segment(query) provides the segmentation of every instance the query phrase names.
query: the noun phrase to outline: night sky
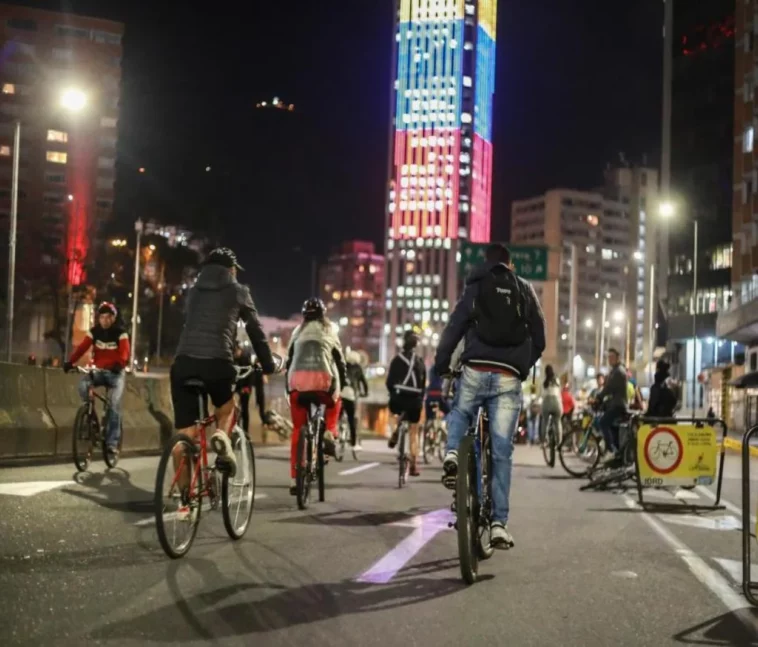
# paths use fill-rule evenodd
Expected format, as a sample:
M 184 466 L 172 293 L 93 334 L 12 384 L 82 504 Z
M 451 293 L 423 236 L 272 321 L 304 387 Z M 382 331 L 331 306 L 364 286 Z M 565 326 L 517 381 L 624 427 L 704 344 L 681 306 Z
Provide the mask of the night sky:
M 340 2 L 248 2 L 244 14 L 227 12 L 228 3 L 118 0 L 54 2 L 29 0 L 25 5 L 117 20 L 125 23 L 116 222 L 127 230 L 137 215 L 200 228 L 236 250 L 247 269 L 244 275 L 263 314 L 289 316 L 309 294 L 311 254 L 323 260 L 342 239 L 369 239 L 382 246 L 387 165 L 390 71 L 393 41 L 391 0 L 352 0 Z M 658 164 L 660 145 L 662 3 L 658 0 L 611 2 L 604 0 L 499 0 L 498 49 L 494 128 L 495 169 L 494 173 L 493 238 L 508 239 L 510 202 L 557 186 L 587 188 L 600 184 L 605 163 L 617 160 L 620 150 L 631 160 L 649 152 L 649 161 Z M 294 113 L 255 110 L 255 103 L 277 96 L 296 105 Z

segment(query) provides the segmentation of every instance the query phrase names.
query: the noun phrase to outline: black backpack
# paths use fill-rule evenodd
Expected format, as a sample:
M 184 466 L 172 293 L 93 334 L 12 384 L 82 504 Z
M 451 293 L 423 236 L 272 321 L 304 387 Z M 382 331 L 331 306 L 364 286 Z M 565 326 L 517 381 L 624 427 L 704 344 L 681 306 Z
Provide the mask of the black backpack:
M 519 346 L 529 338 L 529 330 L 526 318 L 526 303 L 520 282 L 515 273 L 507 269 L 497 267 L 480 280 L 479 292 L 474 304 L 474 329 L 478 338 L 486 344 L 493 347 L 504 347 Z

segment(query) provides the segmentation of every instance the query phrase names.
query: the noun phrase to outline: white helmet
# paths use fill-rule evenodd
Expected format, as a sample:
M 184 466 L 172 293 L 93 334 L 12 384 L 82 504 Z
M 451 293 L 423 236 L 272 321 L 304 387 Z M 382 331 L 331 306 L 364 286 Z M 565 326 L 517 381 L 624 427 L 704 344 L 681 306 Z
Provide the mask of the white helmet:
M 361 362 L 361 356 L 358 352 L 353 350 L 348 353 L 346 359 L 347 363 L 360 364 Z

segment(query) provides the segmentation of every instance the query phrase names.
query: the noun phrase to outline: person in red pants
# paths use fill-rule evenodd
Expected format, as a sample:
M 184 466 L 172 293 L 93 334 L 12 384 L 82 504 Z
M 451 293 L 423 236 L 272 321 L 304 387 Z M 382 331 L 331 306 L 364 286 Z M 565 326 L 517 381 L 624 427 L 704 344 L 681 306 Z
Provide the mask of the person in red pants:
M 290 494 L 296 495 L 296 480 L 297 450 L 301 429 L 307 424 L 309 411 L 308 405 L 301 402 L 303 395 L 307 395 L 325 406 L 325 430 L 323 435 L 324 453 L 334 457 L 340 408 L 340 391 L 346 382 L 346 365 L 341 345 L 334 325 L 328 320 L 324 303 L 319 298 L 311 298 L 305 302 L 302 309 L 303 321 L 294 331 L 289 345 L 286 369 L 287 373 L 287 389 L 289 394 L 293 428 L 291 443 L 290 467 L 291 475 Z

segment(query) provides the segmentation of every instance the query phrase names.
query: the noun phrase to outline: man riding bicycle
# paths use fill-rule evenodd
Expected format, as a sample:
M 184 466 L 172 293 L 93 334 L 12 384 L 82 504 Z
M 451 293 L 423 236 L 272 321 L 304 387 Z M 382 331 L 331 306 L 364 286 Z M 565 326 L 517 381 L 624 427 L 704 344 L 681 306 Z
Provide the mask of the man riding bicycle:
M 171 387 L 176 429 L 192 438 L 195 438 L 195 423 L 204 413 L 199 411 L 196 391 L 184 385 L 190 379 L 202 380 L 215 409 L 217 428 L 210 441 L 220 463 L 226 465 L 231 476 L 236 473 L 236 461 L 230 441 L 230 423 L 234 408 L 233 396 L 237 374 L 234 364 L 234 351 L 238 321 L 243 321 L 248 336 L 264 372 L 269 375 L 277 369 L 248 287 L 237 283 L 237 271 L 242 269 L 233 251 L 227 248 L 216 248 L 209 254 L 195 284 L 188 293 L 185 322 L 180 338 L 175 359 L 171 369 Z
M 105 386 L 109 388 L 110 406 L 108 412 L 106 443 L 108 451 L 112 456 L 117 457 L 121 430 L 121 406 L 125 385 L 124 370 L 128 364 L 130 353 L 130 346 L 128 334 L 120 325 L 116 324 L 117 312 L 115 305 L 109 302 L 102 302 L 98 308 L 97 314 L 98 318 L 97 324 L 91 329 L 63 367 L 65 372 L 71 371 L 78 360 L 92 347 L 93 351 L 93 362 L 98 370 L 83 377 L 79 385 L 79 394 L 83 401 L 87 402 L 90 386 Z
M 515 544 L 507 528 L 512 466 L 513 436 L 517 428 L 521 404 L 521 385 L 545 349 L 545 320 L 538 299 L 531 285 L 515 275 L 509 250 L 499 243 L 487 247 L 485 264 L 472 273 L 443 333 L 436 353 L 435 366 L 440 375 L 450 375 L 452 355 L 462 338 L 464 345 L 460 360 L 464 369 L 458 381 L 451 412 L 448 418 L 448 445 L 443 467 L 447 484 L 457 476 L 458 462 L 457 450 L 462 438 L 474 422 L 480 407 L 484 407 L 489 418 L 493 467 L 491 543 L 494 547 L 509 548 Z
M 386 381 L 386 386 L 389 393 L 389 408 L 391 413 L 397 416 L 404 416 L 409 425 L 410 464 L 409 475 L 414 476 L 420 476 L 417 464 L 418 448 L 418 424 L 420 420 L 423 406 L 426 383 L 426 371 L 422 358 L 416 355 L 415 350 L 419 342 L 419 336 L 412 330 L 407 330 L 404 334 L 402 351 L 395 356 L 390 364 Z M 394 448 L 398 440 L 397 426 L 388 443 L 390 448 Z

